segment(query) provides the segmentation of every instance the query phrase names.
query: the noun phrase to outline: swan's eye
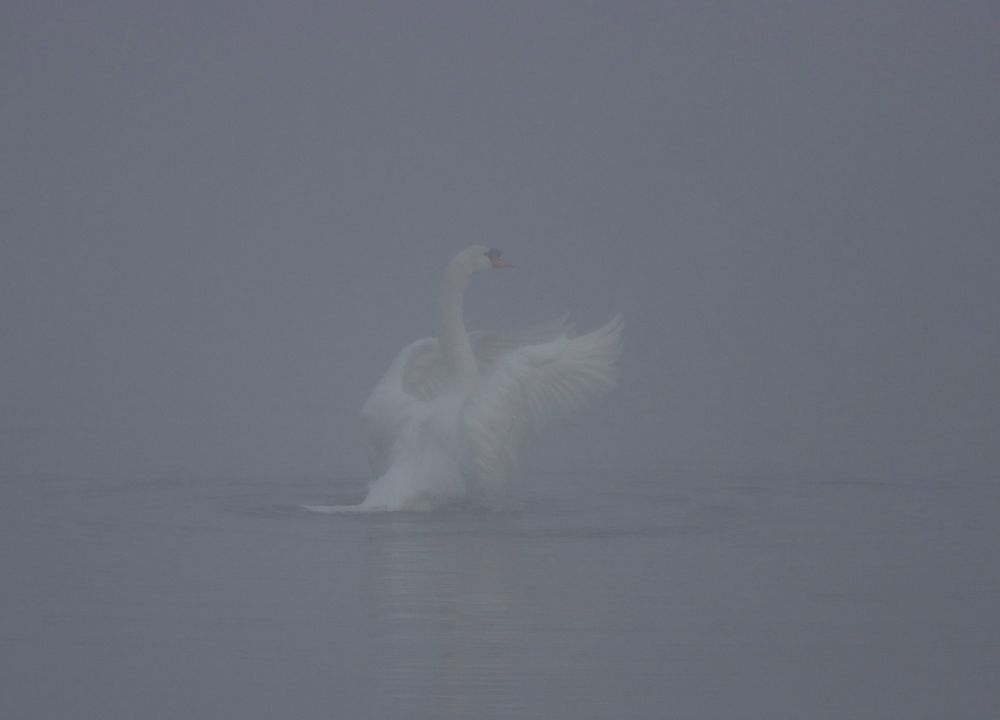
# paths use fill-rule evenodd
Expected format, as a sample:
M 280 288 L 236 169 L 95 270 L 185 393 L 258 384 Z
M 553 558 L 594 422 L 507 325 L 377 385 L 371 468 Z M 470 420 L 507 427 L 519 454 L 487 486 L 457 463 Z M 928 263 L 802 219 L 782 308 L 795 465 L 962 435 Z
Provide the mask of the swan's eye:
M 486 257 L 490 258 L 491 260 L 495 259 L 499 259 L 501 256 L 501 252 L 494 248 L 489 248 L 486 253 L 484 253 Z

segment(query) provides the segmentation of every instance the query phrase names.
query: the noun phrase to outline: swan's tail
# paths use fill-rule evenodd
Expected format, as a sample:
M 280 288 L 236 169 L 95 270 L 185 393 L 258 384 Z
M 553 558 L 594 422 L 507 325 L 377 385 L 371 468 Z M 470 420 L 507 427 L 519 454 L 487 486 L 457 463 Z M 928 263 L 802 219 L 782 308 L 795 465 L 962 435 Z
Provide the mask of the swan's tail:
M 370 484 L 368 494 L 359 505 L 308 505 L 300 506 L 306 511 L 330 514 L 396 511 L 428 511 L 448 504 L 465 496 L 466 488 L 460 472 L 451 457 L 441 453 L 433 443 L 416 443 L 409 453 L 400 453 L 388 471 Z

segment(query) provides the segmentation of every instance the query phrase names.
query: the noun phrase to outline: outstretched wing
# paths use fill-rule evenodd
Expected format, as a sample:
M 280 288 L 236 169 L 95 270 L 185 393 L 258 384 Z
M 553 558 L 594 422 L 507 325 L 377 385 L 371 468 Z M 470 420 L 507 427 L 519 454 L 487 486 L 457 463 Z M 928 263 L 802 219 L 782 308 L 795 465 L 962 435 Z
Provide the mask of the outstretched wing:
M 436 338 L 424 338 L 407 345 L 400 353 L 371 392 L 362 409 L 361 414 L 366 434 L 369 464 L 376 475 L 381 475 L 388 469 L 391 450 L 400 430 L 418 410 L 420 405 L 429 398 L 440 381 L 438 375 L 443 369 Z
M 381 475 L 388 469 L 391 451 L 400 431 L 423 403 L 434 401 L 448 386 L 448 371 L 437 338 L 424 338 L 408 345 L 400 353 L 373 390 L 362 409 L 361 413 L 367 436 L 369 462 L 375 474 Z M 560 337 L 571 337 L 575 334 L 565 315 L 553 321 L 517 331 L 487 332 L 477 331 L 469 334 L 480 373 L 486 376 L 500 358 L 523 346 L 533 346 L 549 343 Z
M 568 321 L 568 315 L 564 315 L 552 321 L 532 326 L 525 329 L 513 331 L 486 332 L 476 331 L 469 334 L 480 372 L 485 374 L 500 357 L 509 352 L 522 347 L 547 343 L 562 337 L 575 337 L 576 333 L 572 325 Z
M 462 426 L 473 449 L 470 459 L 476 466 L 475 471 L 484 477 L 506 473 L 515 462 L 518 443 L 527 434 L 539 430 L 552 419 L 572 414 L 614 386 L 617 372 L 615 364 L 621 353 L 623 320 L 617 316 L 604 326 L 590 333 L 576 337 L 562 337 L 545 343 L 520 347 L 504 354 L 495 362 L 475 392 L 467 399 L 462 411 Z

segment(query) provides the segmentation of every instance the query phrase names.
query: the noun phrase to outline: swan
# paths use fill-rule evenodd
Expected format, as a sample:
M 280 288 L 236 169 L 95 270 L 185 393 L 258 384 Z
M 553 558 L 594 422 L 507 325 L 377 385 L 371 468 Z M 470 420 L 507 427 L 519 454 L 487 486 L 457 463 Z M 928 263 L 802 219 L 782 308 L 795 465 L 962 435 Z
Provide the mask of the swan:
M 621 346 L 622 323 L 620 314 L 595 331 L 577 336 L 564 317 L 546 325 L 511 333 L 466 332 L 463 316 L 463 297 L 471 276 L 479 271 L 512 267 L 497 249 L 476 245 L 457 253 L 445 269 L 438 302 L 438 336 L 414 341 L 401 351 L 365 402 L 361 413 L 367 436 L 369 461 L 375 477 L 362 504 L 350 506 L 303 506 L 310 511 L 327 512 L 427 510 L 460 500 L 487 501 L 499 498 L 516 461 L 517 448 L 523 439 L 555 418 L 571 414 L 614 387 Z

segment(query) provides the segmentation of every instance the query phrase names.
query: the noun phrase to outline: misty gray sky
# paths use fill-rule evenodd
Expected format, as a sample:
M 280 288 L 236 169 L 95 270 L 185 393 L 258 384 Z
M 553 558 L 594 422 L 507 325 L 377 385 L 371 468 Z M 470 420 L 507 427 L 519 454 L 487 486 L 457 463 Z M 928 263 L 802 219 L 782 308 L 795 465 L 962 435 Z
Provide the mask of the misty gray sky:
M 1000 463 L 1000 92 L 1000 4 L 987 2 L 469 3 L 5 2 L 0 10 L 0 68 L 3 127 L 0 183 L 0 473 L 365 475 L 357 414 L 368 392 L 404 343 L 433 332 L 432 302 L 441 268 L 455 251 L 473 242 L 501 247 L 518 270 L 476 278 L 467 300 L 467 321 L 477 328 L 517 327 L 568 312 L 586 329 L 621 311 L 628 322 L 621 381 L 616 393 L 571 426 L 555 430 L 524 459 L 534 467 L 704 468 L 827 476 L 995 474 Z

